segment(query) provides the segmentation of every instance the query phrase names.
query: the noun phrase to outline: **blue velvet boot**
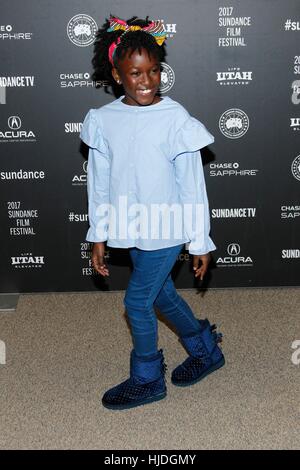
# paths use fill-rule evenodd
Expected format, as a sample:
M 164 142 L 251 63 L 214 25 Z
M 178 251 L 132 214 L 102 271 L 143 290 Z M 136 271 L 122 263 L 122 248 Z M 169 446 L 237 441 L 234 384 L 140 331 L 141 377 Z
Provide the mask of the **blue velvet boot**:
M 134 407 L 162 399 L 166 396 L 166 392 L 165 375 L 166 367 L 163 356 L 163 351 L 159 350 L 156 354 L 148 358 L 138 357 L 132 349 L 130 361 L 130 376 L 127 380 L 107 391 L 102 398 L 102 403 L 105 408 L 121 410 Z
M 186 386 L 194 384 L 201 380 L 209 374 L 223 366 L 225 364 L 225 360 L 221 350 L 217 344 L 221 342 L 222 334 L 215 331 L 216 327 L 214 324 L 212 327 L 207 319 L 199 321 L 199 333 L 189 336 L 181 337 L 181 342 L 188 352 L 189 356 L 183 363 L 173 370 L 171 380 L 174 385 L 181 386 Z

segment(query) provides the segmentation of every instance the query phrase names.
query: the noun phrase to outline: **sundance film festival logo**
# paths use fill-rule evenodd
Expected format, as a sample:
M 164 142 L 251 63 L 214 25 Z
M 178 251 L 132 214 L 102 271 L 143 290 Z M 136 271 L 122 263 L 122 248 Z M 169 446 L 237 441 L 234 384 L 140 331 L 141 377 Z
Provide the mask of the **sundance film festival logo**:
M 0 142 L 6 142 L 4 143 L 11 142 L 35 142 L 36 138 L 34 132 L 31 130 L 21 130 L 22 122 L 20 116 L 10 116 L 7 121 L 9 130 L 4 131 L 0 131 Z
M 256 176 L 258 171 L 258 169 L 240 169 L 240 166 L 238 162 L 227 162 L 223 163 L 211 163 L 209 167 L 210 167 L 209 175 L 211 176 L 218 177 L 231 176 L 229 177 L 236 176 Z
M 79 186 L 86 185 L 87 181 L 87 167 L 88 161 L 84 161 L 82 166 L 84 173 L 79 175 L 74 175 L 73 179 L 72 180 L 72 185 L 77 186 Z
M 21 201 L 7 201 L 8 216 L 9 220 L 12 225 L 9 229 L 10 236 L 29 235 L 36 235 L 34 229 L 31 225 L 38 219 L 39 215 L 37 209 L 23 209 L 23 205 Z
M 219 120 L 219 127 L 222 134 L 226 137 L 233 139 L 235 139 L 243 137 L 247 131 L 249 127 L 249 119 L 246 113 L 240 109 L 236 108 L 231 108 L 233 109 L 226 110 L 221 116 Z
M 22 256 L 11 257 L 11 262 L 12 266 L 18 269 L 22 268 L 39 268 L 43 267 L 44 263 L 44 256 L 35 256 L 34 257 L 32 253 L 24 253 L 20 255 Z
M 231 6 L 220 6 L 218 10 L 219 10 L 219 14 L 218 23 L 220 28 L 225 28 L 221 31 L 227 36 L 225 37 L 219 37 L 218 42 L 218 47 L 237 47 L 241 46 L 245 47 L 247 45 L 244 38 L 243 33 L 243 28 L 249 26 L 250 28 L 252 18 L 249 16 L 238 16 L 235 12 L 235 7 Z
M 227 252 L 228 256 L 220 257 L 217 260 L 217 265 L 220 267 L 244 267 L 248 266 L 252 267 L 253 266 L 253 262 L 250 256 L 241 255 L 241 248 L 239 244 L 237 243 L 230 243 L 227 247 Z
M 85 14 L 79 14 L 72 17 L 69 22 L 67 26 L 67 33 L 68 37 L 73 44 L 77 46 L 82 47 L 90 46 L 94 42 L 96 33 L 98 28 L 96 21 L 90 16 Z
M 225 72 L 217 72 L 217 78 L 216 80 L 218 84 L 223 85 L 248 85 L 252 80 L 252 71 L 241 71 L 239 67 L 228 67 L 228 70 Z
M 32 39 L 32 33 L 30 32 L 13 32 L 13 28 L 12 25 L 0 25 L 0 40 L 27 40 Z
M 161 62 L 161 83 L 159 89 L 160 93 L 165 93 L 169 91 L 174 85 L 175 81 L 175 74 L 173 70 L 167 63 L 163 62 Z
M 294 177 L 299 181 L 300 181 L 300 155 L 298 155 L 293 161 L 291 167 L 291 171 Z
M 300 55 L 295 55 L 293 59 L 294 59 L 293 66 L 294 64 L 293 71 L 295 75 L 300 75 Z
M 81 268 L 81 272 L 82 276 L 85 276 L 98 275 L 97 271 L 93 268 L 91 260 L 92 245 L 94 245 L 90 242 L 81 242 L 80 245 L 80 259 L 87 263 L 88 266 L 84 266 Z M 105 247 L 104 259 L 107 260 L 110 258 L 110 254 L 108 249 L 106 248 Z

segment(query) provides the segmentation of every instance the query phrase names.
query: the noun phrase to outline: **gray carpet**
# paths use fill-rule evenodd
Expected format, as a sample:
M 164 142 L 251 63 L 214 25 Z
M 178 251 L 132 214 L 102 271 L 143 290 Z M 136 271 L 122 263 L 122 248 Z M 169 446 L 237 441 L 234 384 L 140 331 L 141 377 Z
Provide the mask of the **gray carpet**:
M 163 323 L 159 321 L 159 346 L 163 348 L 168 368 L 167 374 L 168 396 L 159 402 L 126 411 L 110 411 L 102 407 L 100 399 L 105 390 L 127 378 L 131 337 L 125 320 L 123 302 L 124 292 L 104 293 L 22 295 L 15 313 L 0 313 L 0 339 L 6 343 L 6 365 L 0 365 L 0 449 L 172 449 L 296 449 L 300 447 L 300 366 L 292 363 L 292 342 L 300 338 L 300 323 L 299 319 L 300 289 L 294 288 L 284 289 L 267 289 L 211 290 L 202 295 L 195 290 L 178 291 L 189 303 L 198 318 L 207 317 L 218 324 L 224 334 L 223 349 L 226 360 L 225 366 L 199 383 L 183 389 L 172 386 L 170 379 L 171 370 L 187 356 L 173 332 Z

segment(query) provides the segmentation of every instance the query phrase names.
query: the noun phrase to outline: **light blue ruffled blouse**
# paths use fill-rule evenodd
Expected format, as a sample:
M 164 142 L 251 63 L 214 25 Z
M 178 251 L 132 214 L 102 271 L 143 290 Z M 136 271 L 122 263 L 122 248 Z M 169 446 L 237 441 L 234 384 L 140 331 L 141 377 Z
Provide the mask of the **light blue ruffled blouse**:
M 204 254 L 217 248 L 209 236 L 210 228 L 209 208 L 200 149 L 214 142 L 214 138 L 202 123 L 190 115 L 184 107 L 166 95 L 159 102 L 148 106 L 134 106 L 123 103 L 124 95 L 97 109 L 90 109 L 85 117 L 80 134 L 82 141 L 89 146 L 87 173 L 88 212 L 90 226 L 86 236 L 87 241 L 95 242 L 106 241 L 109 247 L 124 248 L 135 247 L 145 250 L 155 250 L 185 243 L 190 254 Z

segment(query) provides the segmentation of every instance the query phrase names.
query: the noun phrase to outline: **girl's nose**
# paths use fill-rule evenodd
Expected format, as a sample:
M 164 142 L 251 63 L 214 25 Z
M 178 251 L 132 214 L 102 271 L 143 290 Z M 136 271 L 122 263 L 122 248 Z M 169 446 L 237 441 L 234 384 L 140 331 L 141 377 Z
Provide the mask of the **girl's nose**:
M 150 77 L 146 75 L 146 76 L 143 77 L 142 82 L 141 82 L 144 87 L 147 88 L 147 87 L 151 82 L 151 81 Z

